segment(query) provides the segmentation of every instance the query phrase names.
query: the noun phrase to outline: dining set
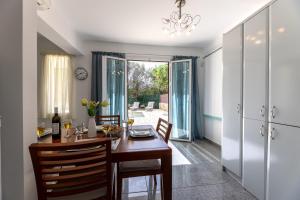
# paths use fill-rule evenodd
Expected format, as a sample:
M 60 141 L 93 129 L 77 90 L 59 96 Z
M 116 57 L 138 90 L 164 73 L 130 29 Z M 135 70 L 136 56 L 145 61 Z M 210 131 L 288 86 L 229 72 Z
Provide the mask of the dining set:
M 160 176 L 161 185 L 161 198 L 165 200 L 172 200 L 172 149 L 168 146 L 168 142 L 172 128 L 172 124 L 160 117 L 155 128 L 150 125 L 134 126 L 130 128 L 121 128 L 120 119 L 120 115 L 111 115 L 109 116 L 96 116 L 96 124 L 112 124 L 117 125 L 120 129 L 118 136 L 110 136 L 102 131 L 97 131 L 97 136 L 89 139 L 88 134 L 76 135 L 65 137 L 66 131 L 62 131 L 61 139 L 57 141 L 52 140 L 51 136 L 46 136 L 39 139 L 37 143 L 31 144 L 29 148 L 35 175 L 38 197 L 39 200 L 53 199 L 74 200 L 89 200 L 93 199 L 104 200 L 122 200 L 122 187 L 123 179 L 128 178 L 148 175 L 155 187 L 157 184 L 157 180 L 156 176 Z M 148 137 L 134 137 L 131 133 L 146 130 L 152 134 Z

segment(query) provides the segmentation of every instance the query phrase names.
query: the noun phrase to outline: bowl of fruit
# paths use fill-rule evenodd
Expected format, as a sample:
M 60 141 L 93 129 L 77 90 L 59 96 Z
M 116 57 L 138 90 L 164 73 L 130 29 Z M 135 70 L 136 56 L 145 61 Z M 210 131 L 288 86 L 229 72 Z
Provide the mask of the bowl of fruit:
M 120 137 L 120 133 L 122 132 L 122 128 L 120 126 L 116 125 L 111 125 L 105 124 L 107 125 L 102 125 L 103 129 L 102 127 L 102 131 L 107 135 L 105 136 L 116 137 Z

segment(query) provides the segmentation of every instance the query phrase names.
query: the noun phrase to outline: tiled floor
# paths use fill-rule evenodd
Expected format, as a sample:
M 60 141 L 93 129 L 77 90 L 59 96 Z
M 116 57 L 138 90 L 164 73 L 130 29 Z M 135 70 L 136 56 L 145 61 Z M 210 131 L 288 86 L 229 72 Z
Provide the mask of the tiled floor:
M 206 141 L 198 141 L 194 143 L 171 142 L 174 149 L 176 148 L 177 153 L 173 153 L 175 164 L 173 160 L 173 200 L 253 200 L 257 199 L 243 189 L 241 185 L 227 174 L 222 171 L 220 163 L 220 148 Z M 135 178 L 125 179 L 123 185 L 122 200 L 160 200 L 160 182 L 158 176 L 158 185 L 153 187 L 153 180 L 148 177 L 137 177 Z M 178 158 L 178 153 L 182 153 L 181 158 L 176 160 L 176 155 Z M 183 165 L 179 165 L 182 160 Z

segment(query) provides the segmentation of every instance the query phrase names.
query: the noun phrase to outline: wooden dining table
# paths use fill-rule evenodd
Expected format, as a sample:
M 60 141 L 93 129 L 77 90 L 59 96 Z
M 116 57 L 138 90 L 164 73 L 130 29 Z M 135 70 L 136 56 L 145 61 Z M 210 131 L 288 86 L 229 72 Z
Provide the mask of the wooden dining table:
M 116 148 L 112 150 L 112 162 L 117 163 L 125 161 L 134 161 L 152 159 L 161 159 L 162 179 L 162 196 L 164 200 L 172 200 L 172 150 L 159 134 L 157 133 L 151 125 L 144 125 L 142 126 L 134 126 L 133 129 L 150 129 L 154 133 L 154 137 L 146 138 L 139 138 L 135 139 L 129 136 L 129 131 L 123 129 L 120 135 L 121 140 Z M 66 137 L 66 132 L 64 129 L 60 140 L 55 142 L 65 143 L 74 142 L 78 136 L 72 135 L 70 137 Z M 51 136 L 46 136 L 39 139 L 40 143 L 53 143 Z M 99 131 L 97 135 L 98 138 L 105 137 L 105 134 Z M 81 137 L 83 140 L 88 139 L 87 134 L 83 134 Z

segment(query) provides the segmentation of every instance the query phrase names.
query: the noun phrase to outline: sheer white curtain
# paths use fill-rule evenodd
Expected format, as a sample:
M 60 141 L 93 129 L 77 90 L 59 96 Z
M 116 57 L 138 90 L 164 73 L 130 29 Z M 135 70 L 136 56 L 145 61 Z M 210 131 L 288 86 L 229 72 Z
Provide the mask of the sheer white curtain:
M 65 118 L 71 117 L 71 103 L 72 81 L 72 74 L 71 57 L 66 55 L 45 55 L 43 60 L 43 64 L 41 72 L 41 99 L 41 108 L 42 112 L 41 113 L 43 118 L 52 118 L 54 111 L 54 107 L 58 107 L 59 114 Z

